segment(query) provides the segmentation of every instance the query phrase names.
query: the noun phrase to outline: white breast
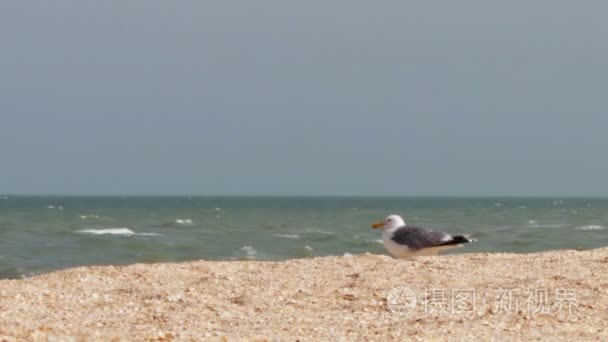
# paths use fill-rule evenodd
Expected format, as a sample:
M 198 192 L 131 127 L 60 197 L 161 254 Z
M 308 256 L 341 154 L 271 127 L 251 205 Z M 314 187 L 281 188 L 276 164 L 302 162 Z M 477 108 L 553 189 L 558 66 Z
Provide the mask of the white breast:
M 388 229 L 382 232 L 382 236 L 383 242 L 385 247 L 390 254 L 397 258 L 404 258 L 408 257 L 412 255 L 414 251 L 410 250 L 407 246 L 403 245 L 397 243 L 391 239 L 394 231 Z

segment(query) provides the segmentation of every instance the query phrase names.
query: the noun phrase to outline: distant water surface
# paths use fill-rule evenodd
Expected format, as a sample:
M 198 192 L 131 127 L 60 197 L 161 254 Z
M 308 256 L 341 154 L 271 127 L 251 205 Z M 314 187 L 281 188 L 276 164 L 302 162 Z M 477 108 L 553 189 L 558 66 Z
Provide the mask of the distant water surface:
M 214 260 L 250 259 L 271 260 L 366 252 L 386 253 L 380 241 L 380 233 L 369 228 L 371 223 L 391 213 L 401 214 L 409 224 L 430 227 L 454 233 L 471 233 L 479 242 L 459 249 L 454 253 L 485 252 L 530 252 L 561 249 L 587 249 L 608 246 L 608 199 L 586 198 L 355 198 L 275 197 L 100 197 L 22 196 L 0 195 L 0 278 L 18 278 L 78 265 L 107 264 L 119 265 L 140 262 L 167 262 L 203 259 Z

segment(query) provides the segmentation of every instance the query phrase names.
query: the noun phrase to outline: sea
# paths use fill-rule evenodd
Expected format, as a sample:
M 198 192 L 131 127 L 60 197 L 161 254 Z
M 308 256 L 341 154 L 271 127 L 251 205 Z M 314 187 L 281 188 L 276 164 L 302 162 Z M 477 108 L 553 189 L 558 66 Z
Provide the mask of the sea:
M 498 252 L 523 253 L 565 249 L 583 250 L 608 246 L 608 198 L 499 198 L 413 197 L 409 198 L 351 197 L 233 197 L 77 196 L 26 196 L 0 195 L 0 279 L 28 277 L 56 270 L 85 265 L 118 265 L 199 260 L 275 260 L 364 253 L 386 254 L 379 231 L 371 229 L 370 225 L 390 214 L 401 214 L 408 224 L 459 234 L 469 234 L 478 241 L 457 249 L 450 253 Z

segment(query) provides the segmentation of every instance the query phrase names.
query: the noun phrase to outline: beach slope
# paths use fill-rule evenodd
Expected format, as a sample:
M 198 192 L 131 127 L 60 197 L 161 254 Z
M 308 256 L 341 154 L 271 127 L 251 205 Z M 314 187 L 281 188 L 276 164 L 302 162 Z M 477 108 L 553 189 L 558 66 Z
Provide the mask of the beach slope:
M 301 259 L 278 262 L 241 261 L 202 261 L 168 264 L 138 264 L 127 266 L 99 266 L 74 268 L 25 279 L 0 281 L 0 340 L 94 339 L 147 340 L 341 340 L 373 339 L 378 340 L 469 340 L 474 338 L 488 340 L 608 340 L 608 248 L 588 251 L 558 251 L 533 254 L 466 254 L 424 257 L 411 260 L 398 260 L 382 255 L 363 255 Z

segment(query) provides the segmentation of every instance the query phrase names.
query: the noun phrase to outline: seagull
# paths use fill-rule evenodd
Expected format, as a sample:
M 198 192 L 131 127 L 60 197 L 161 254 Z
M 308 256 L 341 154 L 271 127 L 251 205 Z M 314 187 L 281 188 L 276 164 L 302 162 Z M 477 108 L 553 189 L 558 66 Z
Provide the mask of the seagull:
M 452 248 L 462 246 L 462 244 L 476 241 L 464 235 L 453 236 L 444 232 L 436 232 L 423 228 L 407 226 L 404 220 L 398 215 L 389 215 L 383 220 L 373 224 L 371 228 L 378 229 L 383 229 L 382 234 L 383 243 L 388 252 L 396 258 L 407 258 L 412 256 L 427 255 L 434 255 L 441 251 Z

